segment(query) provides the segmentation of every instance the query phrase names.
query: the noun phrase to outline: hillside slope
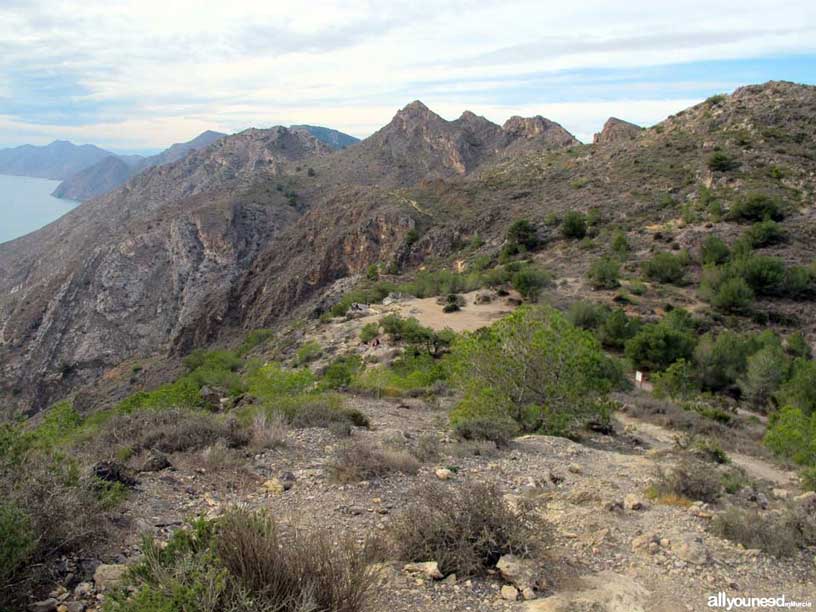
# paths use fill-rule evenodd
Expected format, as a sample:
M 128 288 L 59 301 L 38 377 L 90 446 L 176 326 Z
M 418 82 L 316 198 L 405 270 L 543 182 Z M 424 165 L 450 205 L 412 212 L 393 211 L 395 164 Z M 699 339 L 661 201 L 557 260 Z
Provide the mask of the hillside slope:
M 632 247 L 627 269 L 636 274 L 640 262 L 661 250 L 696 249 L 712 227 L 728 239 L 740 231 L 740 225 L 708 214 L 713 200 L 725 211 L 745 194 L 759 189 L 785 201 L 790 211 L 783 223 L 789 239 L 773 249 L 789 263 L 809 264 L 816 166 L 813 156 L 816 88 L 781 82 L 740 88 L 733 95 L 704 102 L 630 138 L 580 146 L 557 125 L 539 118 L 509 121 L 503 128 L 469 112 L 447 122 L 417 101 L 402 109 L 386 127 L 362 142 L 337 152 L 300 129 L 251 130 L 223 139 L 172 164 L 150 170 L 109 195 L 78 208 L 57 223 L 0 248 L 0 358 L 3 393 L 8 405 L 36 411 L 133 356 L 178 354 L 244 329 L 272 326 L 318 296 L 336 280 L 365 272 L 372 263 L 406 272 L 423 263 L 462 258 L 463 244 L 480 243 L 478 254 L 496 255 L 510 223 L 523 217 L 539 225 L 543 247 L 535 256 L 576 288 L 586 287 L 585 273 L 592 261 L 610 252 L 613 232 L 623 230 Z M 561 239 L 551 222 L 571 210 L 593 212 L 595 239 L 585 243 Z M 657 290 L 638 307 L 651 316 L 668 300 L 695 301 L 691 289 Z M 773 304 L 814 331 L 808 303 L 781 300 Z M 711 155 L 724 152 L 736 167 L 726 172 L 710 169 Z M 699 277 L 700 268 L 691 268 L 690 277 Z

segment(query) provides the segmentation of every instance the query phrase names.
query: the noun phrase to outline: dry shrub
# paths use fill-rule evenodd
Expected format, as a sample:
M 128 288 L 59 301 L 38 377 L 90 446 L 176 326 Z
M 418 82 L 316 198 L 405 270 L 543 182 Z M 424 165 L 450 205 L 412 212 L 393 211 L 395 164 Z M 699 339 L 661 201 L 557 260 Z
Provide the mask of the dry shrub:
M 370 609 L 369 603 L 376 577 L 373 562 L 378 560 L 379 547 L 368 543 L 359 546 L 350 538 L 338 538 L 326 530 L 308 532 L 294 529 L 282 529 L 269 514 L 234 508 L 219 519 L 194 521 L 190 528 L 176 531 L 164 547 L 148 537 L 143 546 L 143 557 L 129 572 L 129 584 L 108 596 L 105 610 L 111 612 L 155 612 L 159 610 L 186 610 L 198 612 L 361 612 Z
M 220 441 L 230 448 L 245 446 L 250 440 L 249 433 L 243 429 L 234 420 L 222 421 L 215 415 L 203 412 L 179 409 L 172 409 L 160 411 L 146 411 L 117 416 L 108 423 L 97 438 L 96 447 L 99 453 L 104 455 L 114 453 L 119 449 L 128 448 L 135 452 L 148 449 L 156 449 L 166 453 L 179 452 L 203 449 Z
M 338 541 L 327 531 L 304 532 L 296 530 L 285 536 L 275 521 L 265 514 L 255 514 L 242 510 L 236 510 L 226 515 L 222 521 L 216 547 L 216 554 L 241 587 L 258 600 L 258 609 L 299 612 L 329 610 L 336 612 L 356 612 L 365 609 L 375 577 L 371 564 L 373 557 L 371 546 L 360 547 L 350 538 L 342 538 Z
M 722 488 L 721 482 L 716 472 L 713 472 L 709 466 L 701 462 L 687 459 L 668 469 L 661 468 L 658 472 L 656 480 L 652 486 L 655 497 L 674 496 L 711 503 L 715 502 L 720 497 Z
M 263 412 L 259 412 L 254 418 L 251 428 L 250 438 L 252 447 L 256 449 L 272 449 L 285 447 L 287 443 L 287 436 L 289 429 L 287 420 L 282 414 L 276 413 L 269 415 Z
M 407 451 L 381 447 L 362 440 L 358 440 L 340 448 L 329 467 L 332 479 L 338 482 L 351 482 L 381 478 L 395 472 L 413 475 L 418 472 L 420 465 L 416 458 Z
M 298 428 L 319 427 L 330 428 L 334 425 L 338 424 L 350 425 L 367 428 L 370 424 L 368 419 L 360 410 L 332 406 L 329 402 L 316 399 L 298 407 L 291 416 L 291 425 Z
M 477 483 L 454 488 L 440 483 L 433 483 L 415 492 L 413 501 L 391 527 L 391 533 L 398 556 L 402 559 L 416 562 L 437 561 L 443 574 L 455 573 L 459 576 L 479 575 L 494 567 L 502 555 L 511 554 L 523 557 L 532 557 L 547 536 L 549 529 L 527 504 L 512 510 L 504 501 L 496 485 Z
M 0 610 L 5 604 L 11 609 L 18 609 L 14 604 L 29 591 L 31 584 L 47 579 L 47 562 L 59 555 L 78 550 L 83 546 L 104 537 L 108 524 L 100 494 L 92 480 L 79 477 L 79 467 L 65 457 L 44 453 L 32 453 L 11 473 L 5 473 L 0 460 L 0 513 L 17 517 L 17 526 L 5 523 L 5 527 L 15 527 L 7 533 L 0 523 L 0 561 L 9 565 L 0 569 Z
M 792 556 L 798 549 L 816 545 L 816 502 L 810 500 L 805 502 L 794 502 L 781 512 L 775 513 L 763 513 L 731 507 L 719 515 L 712 521 L 710 529 L 714 534 L 729 540 L 742 544 L 745 548 L 758 549 L 777 557 Z

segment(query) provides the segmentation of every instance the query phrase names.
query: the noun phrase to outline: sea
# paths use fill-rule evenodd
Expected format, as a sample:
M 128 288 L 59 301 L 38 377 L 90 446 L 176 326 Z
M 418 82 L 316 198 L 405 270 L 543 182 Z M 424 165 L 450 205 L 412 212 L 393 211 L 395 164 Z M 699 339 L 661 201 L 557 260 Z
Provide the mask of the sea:
M 76 206 L 78 202 L 56 198 L 51 195 L 59 183 L 59 181 L 27 177 L 0 175 L 0 243 L 22 236 L 44 226 L 60 217 Z

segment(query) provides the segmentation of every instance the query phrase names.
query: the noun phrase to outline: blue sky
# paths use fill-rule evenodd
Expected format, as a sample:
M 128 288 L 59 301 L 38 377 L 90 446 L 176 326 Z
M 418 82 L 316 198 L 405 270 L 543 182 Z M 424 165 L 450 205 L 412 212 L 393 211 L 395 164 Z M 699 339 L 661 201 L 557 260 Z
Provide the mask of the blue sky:
M 611 114 L 646 126 L 718 92 L 729 92 L 741 85 L 777 79 L 816 83 L 816 3 L 797 0 L 679 0 L 669 3 L 593 0 L 571 3 L 526 0 L 341 2 L 219 2 L 208 0 L 133 0 L 103 1 L 1 0 L 0 5 L 0 146 L 46 143 L 58 138 L 97 144 L 121 151 L 155 150 L 191 138 L 205 129 L 233 132 L 244 128 L 296 123 L 324 124 L 364 138 L 387 122 L 397 109 L 418 98 L 449 119 L 468 109 L 501 123 L 511 115 L 545 115 L 587 141 Z

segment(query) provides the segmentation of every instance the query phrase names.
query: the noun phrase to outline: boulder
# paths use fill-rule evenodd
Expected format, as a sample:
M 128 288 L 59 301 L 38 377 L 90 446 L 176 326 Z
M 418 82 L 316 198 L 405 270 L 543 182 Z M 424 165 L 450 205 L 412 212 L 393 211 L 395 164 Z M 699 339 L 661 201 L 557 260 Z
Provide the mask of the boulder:
M 637 496 L 633 494 L 629 494 L 625 496 L 623 503 L 625 509 L 635 511 L 648 509 L 648 504 Z
M 96 569 L 94 575 L 94 583 L 97 590 L 102 591 L 113 589 L 121 585 L 124 579 L 125 574 L 127 571 L 127 566 L 123 564 L 101 564 Z
M 528 590 L 543 590 L 546 586 L 546 581 L 541 574 L 536 564 L 529 560 L 510 554 L 501 557 L 497 563 L 496 567 L 502 579 L 514 586 L 520 591 L 524 592 Z
M 404 566 L 403 570 L 408 573 L 425 575 L 424 576 L 433 580 L 440 580 L 445 577 L 440 570 L 437 561 L 429 561 L 425 562 L 409 563 Z
M 580 581 L 581 585 L 578 589 L 526 603 L 522 609 L 526 612 L 574 612 L 580 610 L 596 612 L 651 612 L 652 607 L 647 607 L 650 592 L 631 578 L 605 570 L 599 574 L 582 577 Z
M 145 472 L 157 472 L 171 467 L 171 463 L 165 454 L 158 450 L 152 449 L 148 454 L 141 466 L 140 471 Z
M 440 480 L 451 480 L 454 476 L 454 472 L 447 468 L 437 468 L 435 471 L 435 476 Z
M 509 601 L 516 601 L 518 597 L 519 593 L 517 589 L 510 585 L 503 585 L 500 592 L 502 599 Z
M 111 461 L 104 461 L 98 463 L 93 466 L 92 471 L 93 476 L 103 481 L 111 483 L 119 483 L 127 487 L 132 487 L 139 483 L 133 477 L 125 466 L 119 463 Z
M 56 612 L 58 604 L 58 600 L 54 598 L 49 598 L 44 600 L 32 603 L 28 607 L 29 612 Z
M 708 553 L 704 545 L 698 540 L 690 537 L 686 537 L 672 543 L 671 551 L 680 560 L 697 565 L 705 564 L 708 559 Z

